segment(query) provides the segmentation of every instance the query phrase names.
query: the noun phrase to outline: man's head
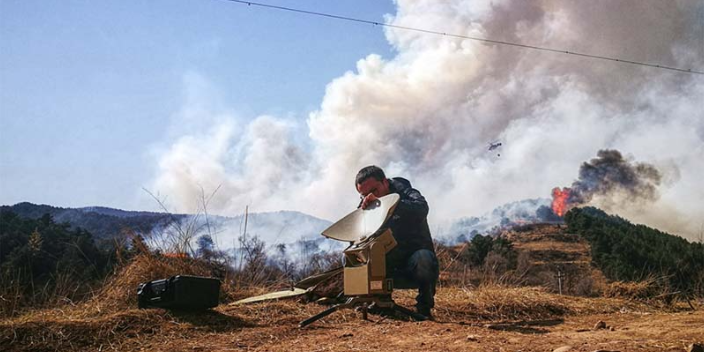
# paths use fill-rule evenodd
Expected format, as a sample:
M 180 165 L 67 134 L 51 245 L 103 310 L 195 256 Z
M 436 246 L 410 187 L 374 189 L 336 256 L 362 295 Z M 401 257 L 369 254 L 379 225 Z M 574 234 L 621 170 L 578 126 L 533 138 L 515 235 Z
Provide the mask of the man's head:
M 376 166 L 372 165 L 363 168 L 357 173 L 355 183 L 357 191 L 359 192 L 361 196 L 366 196 L 369 194 L 374 194 L 377 198 L 390 194 L 389 186 L 389 182 L 382 169 Z

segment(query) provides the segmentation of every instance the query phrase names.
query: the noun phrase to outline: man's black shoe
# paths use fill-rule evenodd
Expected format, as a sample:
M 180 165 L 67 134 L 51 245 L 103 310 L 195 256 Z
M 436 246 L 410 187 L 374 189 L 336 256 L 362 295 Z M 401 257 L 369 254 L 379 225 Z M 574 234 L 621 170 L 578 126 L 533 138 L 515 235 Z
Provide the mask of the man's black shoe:
M 431 310 L 430 308 L 418 307 L 416 312 L 426 318 L 423 320 L 434 321 L 434 319 L 432 315 Z

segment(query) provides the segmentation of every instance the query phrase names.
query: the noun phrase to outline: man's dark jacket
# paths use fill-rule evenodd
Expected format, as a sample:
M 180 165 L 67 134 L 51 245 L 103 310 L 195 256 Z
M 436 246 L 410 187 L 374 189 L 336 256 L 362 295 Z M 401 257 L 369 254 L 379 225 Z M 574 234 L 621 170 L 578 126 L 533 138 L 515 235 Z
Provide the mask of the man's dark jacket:
M 427 249 L 434 252 L 434 247 L 427 220 L 429 208 L 425 199 L 418 190 L 414 189 L 409 181 L 400 177 L 389 179 L 390 193 L 399 193 L 400 199 L 391 218 L 387 222 L 386 226 L 390 227 L 398 244 L 387 256 L 388 264 L 394 265 L 403 265 L 414 252 L 421 249 Z

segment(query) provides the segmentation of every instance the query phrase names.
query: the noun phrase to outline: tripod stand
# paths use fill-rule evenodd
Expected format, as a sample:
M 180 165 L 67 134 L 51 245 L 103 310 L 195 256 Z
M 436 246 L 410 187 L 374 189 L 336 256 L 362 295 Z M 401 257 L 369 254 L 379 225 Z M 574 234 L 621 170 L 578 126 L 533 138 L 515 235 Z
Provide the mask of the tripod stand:
M 341 309 L 348 308 L 353 308 L 360 307 L 363 315 L 363 319 L 367 320 L 370 307 L 371 308 L 377 308 L 389 312 L 395 312 L 400 313 L 418 321 L 422 321 L 427 320 L 427 317 L 402 306 L 396 304 L 393 300 L 390 295 L 370 295 L 368 296 L 358 296 L 350 297 L 343 303 L 338 304 L 331 307 L 303 321 L 299 325 L 299 327 L 304 327 Z

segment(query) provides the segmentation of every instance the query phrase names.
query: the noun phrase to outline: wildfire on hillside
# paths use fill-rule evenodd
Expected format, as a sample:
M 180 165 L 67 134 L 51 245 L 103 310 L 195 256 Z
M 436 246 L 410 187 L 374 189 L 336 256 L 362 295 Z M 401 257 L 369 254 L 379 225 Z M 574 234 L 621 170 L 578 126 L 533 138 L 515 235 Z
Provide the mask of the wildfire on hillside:
M 579 178 L 572 183 L 571 187 L 555 187 L 552 191 L 552 201 L 551 208 L 555 215 L 562 217 L 573 207 L 589 204 L 595 196 L 608 197 L 618 193 L 625 194 L 625 201 L 654 201 L 659 197 L 657 188 L 660 184 L 662 177 L 660 171 L 651 164 L 643 163 L 635 163 L 625 159 L 618 150 L 598 150 L 597 157 L 583 163 L 579 170 Z
M 551 201 L 544 199 L 526 200 L 509 203 L 496 208 L 491 212 L 481 217 L 467 217 L 454 222 L 447 233 L 462 242 L 467 240 L 464 236 L 470 237 L 476 234 L 485 234 L 496 235 L 508 229 L 529 227 L 534 224 L 564 224 L 564 216 L 573 208 L 587 205 L 602 206 L 599 202 L 607 199 L 611 204 L 624 205 L 628 202 L 651 202 L 657 200 L 659 194 L 658 190 L 662 177 L 661 173 L 654 165 L 626 160 L 618 150 L 598 150 L 597 157 L 582 163 L 579 169 L 579 176 L 567 187 L 553 187 Z
M 561 189 L 557 187 L 552 190 L 552 196 L 553 198 L 551 206 L 554 213 L 562 218 L 568 209 L 568 202 L 570 195 L 571 189 L 566 187 Z

